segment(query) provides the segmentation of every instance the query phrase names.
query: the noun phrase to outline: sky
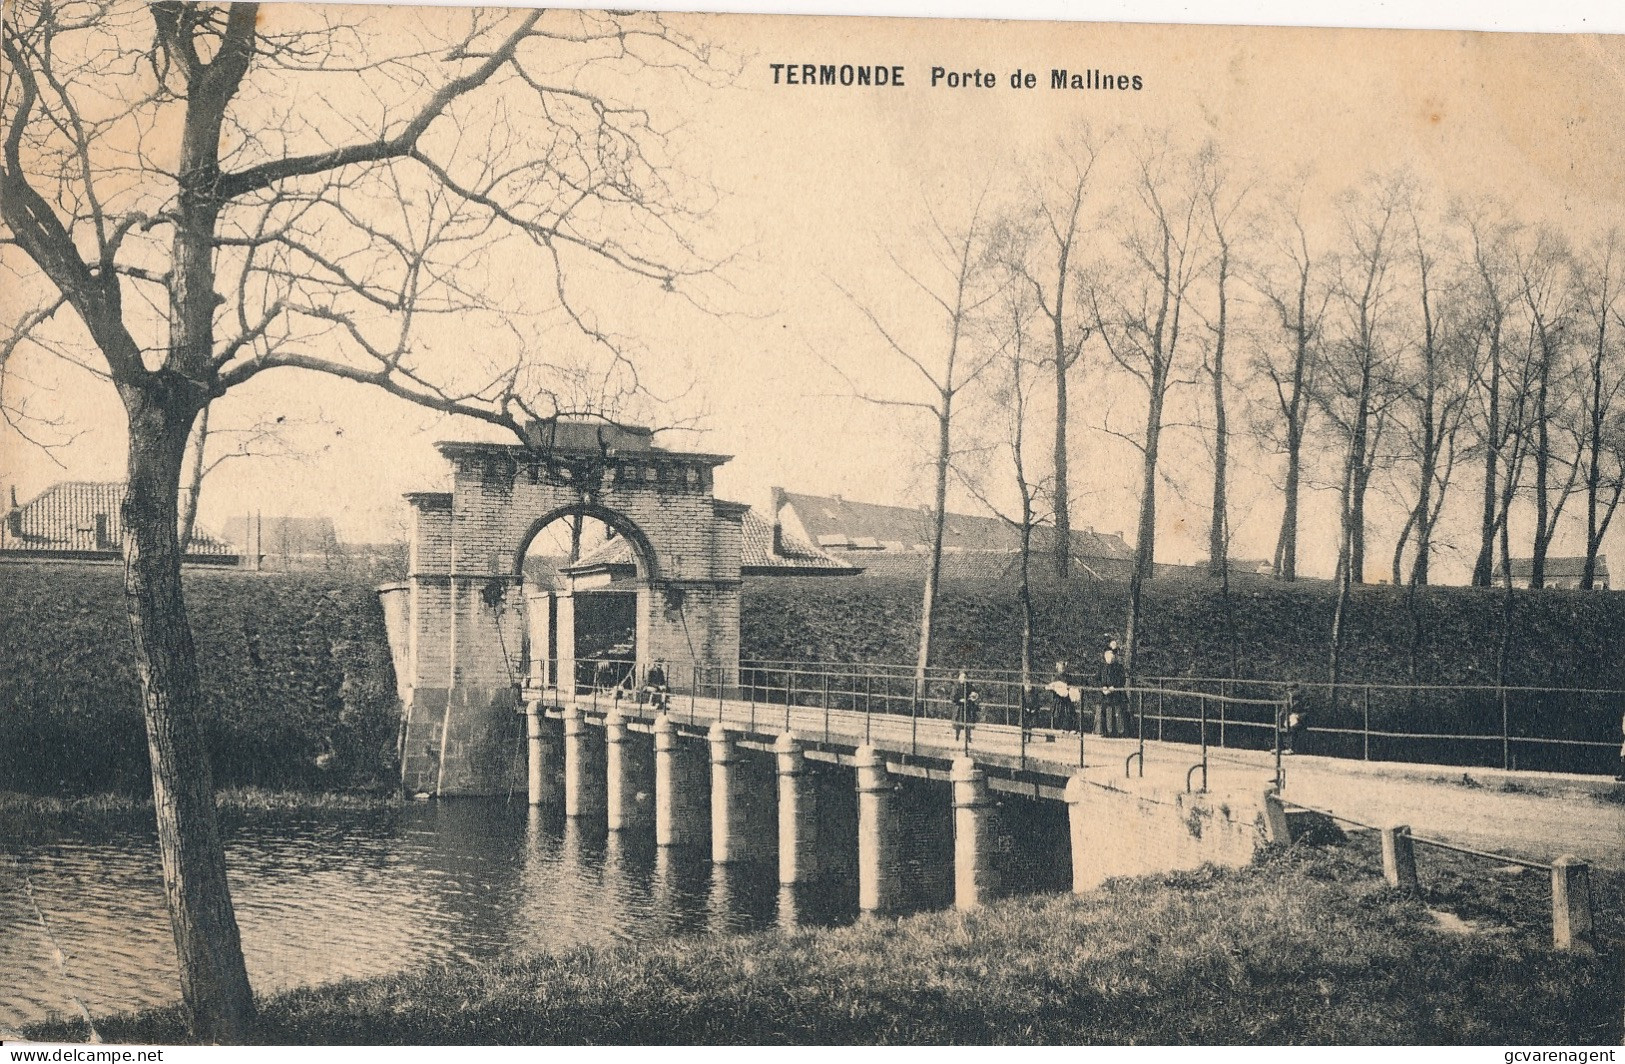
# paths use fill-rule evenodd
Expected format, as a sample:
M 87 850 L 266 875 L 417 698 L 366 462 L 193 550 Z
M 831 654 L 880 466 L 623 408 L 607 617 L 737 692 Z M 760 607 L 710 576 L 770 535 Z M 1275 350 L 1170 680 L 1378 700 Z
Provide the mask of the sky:
M 1306 169 L 1312 214 L 1329 227 L 1334 193 L 1369 172 L 1407 166 L 1433 195 L 1496 194 L 1531 221 L 1548 221 L 1580 237 L 1622 217 L 1619 160 L 1625 156 L 1625 47 L 1618 38 L 1396 31 L 672 15 L 674 25 L 715 44 L 737 75 L 721 86 L 661 86 L 650 109 L 676 124 L 672 148 L 682 169 L 717 190 L 703 221 L 702 246 L 726 261 L 706 287 L 706 307 L 613 290 L 613 278 L 593 277 L 599 308 L 637 340 L 646 381 L 669 400 L 659 415 L 700 429 L 665 435 L 664 444 L 735 455 L 718 473 L 718 495 L 765 506 L 771 487 L 911 505 L 929 498 L 929 427 L 915 414 L 854 399 L 851 384 L 868 394 L 916 400 L 919 386 L 865 316 L 865 309 L 927 361 L 943 349 L 942 319 L 904 272 L 941 286 L 924 256 L 929 218 L 962 226 L 979 200 L 990 213 L 1016 201 L 1042 171 L 1056 137 L 1087 123 L 1110 143 L 1095 174 L 1091 239 L 1107 255 L 1121 218 L 1133 142 L 1146 130 L 1163 130 L 1184 145 L 1211 137 L 1256 185 L 1260 207 L 1296 172 Z M 450 482 L 435 440 L 490 437 L 486 429 L 428 413 L 357 386 L 278 371 L 218 403 L 214 424 L 229 429 L 280 416 L 297 456 L 224 462 L 206 481 L 200 523 L 217 528 L 241 513 L 330 514 L 351 542 L 404 537 L 404 491 L 441 489 Z M 46 357 L 14 364 L 72 441 L 45 453 L 9 435 L 0 438 L 0 481 L 25 501 L 54 481 L 119 479 L 124 442 L 119 403 L 105 382 Z M 1124 442 L 1087 425 L 1131 425 L 1142 401 L 1127 378 L 1098 369 L 1082 372 L 1074 392 L 1074 524 L 1132 535 L 1137 491 L 1136 455 Z M 1158 560 L 1195 561 L 1205 549 L 1207 455 L 1194 388 L 1175 400 L 1159 526 Z M 1232 554 L 1268 558 L 1279 518 L 1275 459 L 1240 424 L 1236 448 Z M 867 63 L 906 68 L 903 89 L 774 85 L 772 63 Z M 1439 571 L 1449 580 L 1470 565 L 1469 470 L 1463 470 L 1442 538 Z M 1335 493 L 1317 489 L 1305 507 L 1307 568 L 1330 570 Z M 1140 74 L 1143 90 L 1113 93 L 1048 89 L 1054 67 Z M 550 335 L 523 292 L 527 267 L 517 259 L 482 266 L 492 290 L 521 292 L 512 327 Z M 449 360 L 503 341 L 465 323 L 443 322 L 428 342 Z M 932 87 L 935 68 L 997 75 L 997 89 Z M 1390 550 L 1397 512 L 1379 503 L 1373 515 L 1373 554 Z M 985 494 L 1008 502 L 1010 484 L 990 471 Z M 1016 69 L 1038 73 L 1036 89 L 1008 88 Z M 1000 415 L 987 405 L 968 411 L 980 431 Z M 951 508 L 977 513 L 976 499 L 956 488 Z M 1606 546 L 1625 557 L 1620 529 Z M 1568 532 L 1554 550 L 1579 551 Z

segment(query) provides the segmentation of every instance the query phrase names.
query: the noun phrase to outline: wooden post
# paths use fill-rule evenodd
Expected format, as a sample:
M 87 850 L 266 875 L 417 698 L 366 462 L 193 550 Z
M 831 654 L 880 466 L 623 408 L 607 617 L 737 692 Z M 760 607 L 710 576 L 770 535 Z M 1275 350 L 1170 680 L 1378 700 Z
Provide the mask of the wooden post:
M 1411 891 L 1418 889 L 1418 880 L 1415 865 L 1413 840 L 1408 825 L 1396 825 L 1381 829 L 1381 843 L 1384 877 L 1390 886 Z
M 1555 949 L 1572 950 L 1589 948 L 1584 939 L 1593 929 L 1593 919 L 1588 864 L 1571 855 L 1564 855 L 1552 864 L 1553 941 Z

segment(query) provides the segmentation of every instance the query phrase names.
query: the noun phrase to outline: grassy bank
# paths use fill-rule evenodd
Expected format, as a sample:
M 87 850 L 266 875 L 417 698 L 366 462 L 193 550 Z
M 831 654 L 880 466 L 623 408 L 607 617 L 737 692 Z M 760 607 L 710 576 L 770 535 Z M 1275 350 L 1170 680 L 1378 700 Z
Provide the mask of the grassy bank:
M 346 574 L 258 574 L 189 572 L 187 589 L 208 713 L 205 725 L 216 781 L 223 787 L 252 786 L 310 791 L 384 785 L 395 778 L 396 697 L 383 617 L 371 580 Z M 42 795 L 144 794 L 150 786 L 134 663 L 126 630 L 120 571 L 110 566 L 2 565 L 0 571 L 0 777 L 13 789 Z M 1517 592 L 1508 615 L 1500 592 L 1463 588 L 1423 588 L 1413 600 L 1394 587 L 1365 587 L 1351 598 L 1342 678 L 1351 683 L 1487 684 L 1497 679 L 1504 623 L 1507 683 L 1540 687 L 1625 688 L 1625 593 Z M 1145 675 L 1324 681 L 1334 590 L 1328 583 L 1238 582 L 1228 597 L 1203 580 L 1157 580 L 1147 585 L 1140 661 Z M 909 663 L 917 635 L 919 585 L 906 579 L 865 577 L 846 579 L 751 579 L 744 586 L 740 635 L 745 659 Z M 1014 668 L 1019 659 L 1020 611 L 1011 581 L 948 582 L 939 605 L 935 657 L 941 665 Z M 1127 588 L 1112 581 L 1038 585 L 1035 658 L 1041 668 L 1063 656 L 1088 671 L 1108 633 L 1121 628 Z M 1507 709 L 1513 734 L 1612 742 L 1583 765 L 1532 763 L 1523 766 L 1613 772 L 1620 707 L 1606 698 L 1515 699 Z M 1498 735 L 1502 707 L 1489 695 L 1473 700 L 1393 696 L 1370 706 L 1373 727 Z M 1317 714 L 1316 727 L 1359 727 L 1359 712 L 1350 698 Z M 1419 760 L 1450 760 L 1450 753 L 1425 751 Z M 1498 759 L 1498 744 L 1468 753 Z
M 343 789 L 392 780 L 398 717 L 393 675 L 379 601 L 369 582 L 341 574 L 260 574 L 192 570 L 185 583 L 207 712 L 204 729 L 217 785 L 304 790 Z M 145 794 L 150 790 L 146 740 L 123 599 L 122 571 L 114 565 L 0 565 L 0 764 L 0 777 L 11 790 L 66 796 L 100 793 Z
M 1550 951 L 1546 878 L 1424 852 L 1418 856 L 1427 894 L 1413 898 L 1383 887 L 1370 839 L 1347 846 L 1295 847 L 1245 869 L 1117 880 L 1091 895 L 1012 899 L 970 914 L 936 913 L 838 928 L 585 949 L 479 967 L 444 967 L 285 993 L 262 1001 L 262 1040 L 278 1044 L 841 1043 L 1169 1043 L 1618 1044 L 1621 1036 L 1621 882 L 1607 874 L 1594 882 L 1603 941 L 1600 955 L 1558 954 Z M 109 1041 L 177 1042 L 185 1037 L 179 1014 L 173 1009 L 97 1021 L 98 1032 Z M 34 1037 L 71 1038 L 82 1030 L 33 1028 Z
M 1497 680 L 1503 622 L 1507 637 L 1505 682 L 1509 685 L 1625 689 L 1625 659 L 1616 650 L 1625 638 L 1625 592 L 1514 591 L 1510 613 L 1503 615 L 1505 595 L 1497 589 L 1441 587 L 1419 588 L 1413 601 L 1402 587 L 1364 586 L 1353 589 L 1346 624 L 1342 680 L 1367 683 L 1492 684 Z M 1150 676 L 1223 677 L 1322 682 L 1328 680 L 1328 641 L 1337 588 L 1324 580 L 1284 583 L 1254 577 L 1234 584 L 1227 596 L 1208 579 L 1159 579 L 1145 585 L 1139 668 Z M 921 584 L 905 578 L 751 579 L 744 586 L 741 624 L 746 658 L 786 660 L 912 662 L 917 644 Z M 946 581 L 937 609 L 933 657 L 942 666 L 1019 667 L 1021 616 L 1014 580 Z M 1035 584 L 1034 664 L 1044 669 L 1061 657 L 1077 664 L 1097 662 L 1108 633 L 1121 633 L 1127 606 L 1127 583 L 1109 580 Z
M 0 838 L 23 844 L 40 844 L 67 838 L 81 840 L 154 828 L 154 811 L 151 799 L 110 793 L 68 798 L 0 791 Z M 359 814 L 385 813 L 399 808 L 403 801 L 394 789 L 371 791 L 292 791 L 240 786 L 219 791 L 216 798 L 221 823 L 224 828 L 297 818 L 306 819 L 330 815 L 349 818 Z

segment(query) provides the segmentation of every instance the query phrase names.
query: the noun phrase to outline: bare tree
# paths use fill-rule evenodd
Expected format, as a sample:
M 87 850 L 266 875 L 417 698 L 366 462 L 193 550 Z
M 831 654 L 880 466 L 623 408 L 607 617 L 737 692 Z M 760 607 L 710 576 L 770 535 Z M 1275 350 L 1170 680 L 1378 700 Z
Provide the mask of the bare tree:
M 1087 125 L 1060 146 L 1052 163 L 1042 169 L 1047 180 L 1029 188 L 1030 216 L 1014 246 L 1006 251 L 1013 269 L 1030 290 L 1048 326 L 1055 409 L 1052 485 L 1056 501 L 1052 572 L 1060 580 L 1069 576 L 1072 544 L 1070 513 L 1069 430 L 1069 375 L 1093 332 L 1093 324 L 1072 305 L 1077 291 L 1083 212 L 1090 188 L 1090 178 L 1101 147 Z
M 1208 236 L 1216 250 L 1213 264 L 1215 313 L 1207 322 L 1209 334 L 1205 348 L 1204 370 L 1208 375 L 1214 419 L 1212 441 L 1213 480 L 1210 510 L 1208 574 L 1220 579 L 1228 592 L 1229 507 L 1228 503 L 1229 449 L 1226 361 L 1230 324 L 1232 290 L 1231 283 L 1237 272 L 1236 249 L 1239 215 L 1250 191 L 1245 185 L 1236 187 L 1215 145 L 1208 143 L 1198 157 L 1199 185 Z
M 1507 334 L 1517 297 L 1511 265 L 1511 242 L 1516 232 L 1512 226 L 1496 218 L 1486 206 L 1469 206 L 1460 210 L 1471 246 L 1470 271 L 1476 282 L 1462 300 L 1477 324 L 1473 333 L 1477 371 L 1473 376 L 1475 447 L 1482 452 L 1483 470 L 1479 527 L 1479 547 L 1471 580 L 1474 586 L 1489 587 L 1493 582 L 1497 544 L 1506 525 L 1522 464 L 1524 437 L 1521 424 L 1525 388 L 1521 386 L 1527 363 L 1517 364 L 1511 355 L 1516 346 Z
M 1566 242 L 1553 230 L 1542 228 L 1518 249 L 1515 257 L 1520 295 L 1528 315 L 1527 351 L 1532 378 L 1526 400 L 1526 428 L 1533 481 L 1528 485 L 1536 517 L 1531 546 L 1530 588 L 1544 587 L 1546 558 L 1565 504 L 1574 494 L 1581 466 L 1580 433 L 1573 425 L 1572 393 L 1578 391 L 1570 359 L 1574 319 L 1577 312 L 1572 257 Z
M 1260 270 L 1253 285 L 1263 296 L 1286 341 L 1283 351 L 1274 354 L 1269 346 L 1256 357 L 1253 370 L 1268 382 L 1276 415 L 1268 420 L 1269 432 L 1286 458 L 1282 484 L 1283 510 L 1273 558 L 1273 570 L 1277 578 L 1288 581 L 1297 579 L 1300 492 L 1303 474 L 1303 450 L 1313 406 L 1323 327 L 1332 290 L 1321 276 L 1326 264 L 1310 247 L 1299 198 L 1295 197 L 1270 228 L 1278 233 L 1274 255 L 1281 267 L 1280 274 L 1267 267 Z
M 940 349 L 932 353 L 904 340 L 898 331 L 884 323 L 872 307 L 843 286 L 840 291 L 856 307 L 883 342 L 884 349 L 914 372 L 907 374 L 926 398 L 866 392 L 842 366 L 823 360 L 844 378 L 853 396 L 871 404 L 928 414 L 934 433 L 934 487 L 929 534 L 930 547 L 923 593 L 916 667 L 916 695 L 923 691 L 930 659 L 935 608 L 940 582 L 948 487 L 956 452 L 954 427 L 960 395 L 980 377 L 997 357 L 997 349 L 977 350 L 976 336 L 980 315 L 1000 289 L 990 260 L 982 214 L 983 199 L 979 197 L 964 228 L 956 231 L 943 224 L 929 207 L 923 257 L 938 277 L 935 281 L 921 277 L 921 272 L 891 252 L 892 264 L 924 298 L 934 316 L 941 320 Z
M 1143 582 L 1154 572 L 1158 468 L 1166 402 L 1183 352 L 1180 346 L 1191 289 L 1202 270 L 1203 217 L 1195 171 L 1164 138 L 1144 142 L 1138 155 L 1134 188 L 1137 209 L 1121 239 L 1127 262 L 1119 276 L 1092 284 L 1089 296 L 1098 329 L 1113 360 L 1141 384 L 1146 396 L 1146 416 L 1138 434 L 1107 430 L 1131 443 L 1141 454 L 1141 490 L 1127 620 L 1124 634 L 1125 668 L 1132 677 Z
M 1415 284 L 1415 342 L 1396 362 L 1395 423 L 1403 446 L 1395 464 L 1414 469 L 1414 497 L 1395 545 L 1391 581 L 1397 586 L 1408 582 L 1412 587 L 1429 584 L 1434 532 L 1444 505 L 1456 461 L 1459 431 L 1470 396 L 1474 368 L 1468 357 L 1474 348 L 1461 334 L 1463 326 L 1455 281 L 1441 281 L 1441 256 L 1452 256 L 1452 249 L 1429 233 L 1425 207 L 1414 199 L 1408 207 L 1412 269 L 1410 280 Z M 1403 565 L 1407 546 L 1414 547 L 1408 575 Z
M 1335 688 L 1339 675 L 1344 621 L 1352 583 L 1363 582 L 1365 561 L 1366 497 L 1393 398 L 1390 373 L 1394 353 L 1388 322 L 1393 296 L 1396 231 L 1407 193 L 1404 179 L 1392 178 L 1377 182 L 1362 193 L 1350 193 L 1343 203 L 1343 223 L 1346 248 L 1334 298 L 1341 322 L 1341 336 L 1330 346 L 1318 380 L 1317 403 L 1343 438 L 1336 598 L 1330 636 L 1330 679 Z
M 408 34 L 355 11 L 117 0 L 18 0 L 5 17 L 0 162 L 0 238 L 31 261 L 47 295 L 72 309 L 49 324 L 76 333 L 121 398 L 128 422 L 128 485 L 122 513 L 128 611 L 141 684 L 164 877 L 185 1002 L 198 1040 L 239 1042 L 252 1032 L 254 1010 L 229 891 L 200 724 L 204 708 L 181 583 L 178 496 L 188 436 L 206 405 L 266 372 L 298 369 L 365 384 L 420 405 L 521 432 L 528 417 L 637 390 L 636 372 L 625 347 L 570 281 L 583 271 L 598 285 L 636 279 L 673 290 L 703 271 L 663 138 L 645 110 L 589 88 L 588 67 L 705 70 L 706 49 L 650 17 L 588 13 L 414 12 Z M 417 326 L 428 315 L 516 312 L 521 294 L 484 285 L 496 258 L 526 251 L 553 304 L 584 338 L 579 347 L 494 343 L 439 361 Z
M 1625 479 L 1619 464 L 1622 414 L 1618 405 L 1625 387 L 1625 356 L 1616 327 L 1625 328 L 1625 318 L 1619 308 L 1620 235 L 1612 229 L 1588 253 L 1582 262 L 1580 299 L 1586 334 L 1581 396 L 1584 470 L 1583 486 L 1586 504 L 1586 549 L 1580 580 L 1581 589 L 1590 590 L 1595 586 L 1601 544 L 1625 491 Z
M 1040 504 L 1045 495 L 1055 496 L 1053 513 L 1062 508 L 1052 482 L 1034 478 L 1027 452 L 1029 447 L 1027 429 L 1037 368 L 1031 349 L 1037 345 L 1030 337 L 1037 295 L 1016 284 L 1004 289 L 999 320 L 994 324 L 996 348 L 999 353 L 997 379 L 992 383 L 990 407 L 1001 415 L 999 448 L 1008 459 L 1017 493 L 1018 508 L 1013 512 L 998 505 L 981 485 L 957 466 L 962 483 L 980 502 L 1018 533 L 1018 598 L 1022 613 L 1020 652 L 1021 689 L 1024 706 L 1032 681 L 1032 647 L 1036 623 L 1032 589 L 1032 567 L 1035 533 L 1047 517 Z M 1052 529 L 1059 535 L 1058 521 Z M 1049 312 L 1038 309 L 1048 320 Z
M 302 421 L 293 421 L 283 414 L 264 415 L 241 427 L 213 425 L 211 403 L 199 412 L 187 447 L 179 506 L 178 539 L 183 552 L 187 550 L 193 539 L 199 503 L 205 480 L 225 463 L 248 459 L 277 459 L 308 460 L 313 454 L 296 440 L 296 433 L 308 426 Z

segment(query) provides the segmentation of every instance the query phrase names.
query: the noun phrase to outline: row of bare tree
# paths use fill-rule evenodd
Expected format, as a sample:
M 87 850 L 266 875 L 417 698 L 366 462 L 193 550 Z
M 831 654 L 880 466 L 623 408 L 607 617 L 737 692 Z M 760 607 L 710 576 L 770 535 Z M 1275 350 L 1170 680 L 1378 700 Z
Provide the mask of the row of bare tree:
M 1625 492 L 1625 304 L 1619 297 L 1622 237 L 1612 228 L 1570 236 L 1487 202 L 1444 201 L 1407 174 L 1373 175 L 1310 209 L 1305 181 L 1285 192 L 1245 178 L 1213 143 L 1185 149 L 1165 134 L 1118 146 L 1084 132 L 1067 141 L 1034 180 L 992 209 L 985 190 L 963 225 L 949 227 L 931 211 L 922 253 L 890 258 L 942 325 L 911 336 L 848 292 L 891 355 L 908 363 L 887 393 L 853 387 L 863 400 L 925 411 L 934 433 L 936 545 L 952 480 L 1021 530 L 1024 602 L 1035 528 L 1053 526 L 1045 572 L 1073 576 L 1074 451 L 1090 430 L 1128 443 L 1140 457 L 1137 519 L 1125 640 L 1131 670 L 1143 583 L 1154 574 L 1159 490 L 1171 485 L 1187 500 L 1198 497 L 1188 474 L 1209 471 L 1207 569 L 1227 582 L 1232 521 L 1230 491 L 1238 452 L 1249 455 L 1279 491 L 1281 519 L 1271 568 L 1283 580 L 1298 579 L 1304 534 L 1335 536 L 1338 603 L 1332 634 L 1332 676 L 1349 588 L 1371 573 L 1369 504 L 1376 490 L 1403 520 L 1384 564 L 1394 585 L 1427 585 L 1450 491 L 1479 493 L 1473 584 L 1510 583 L 1515 548 L 1529 551 L 1529 585 L 1540 588 L 1560 519 L 1578 498 L 1586 533 L 1581 588 L 1594 586 L 1604 536 Z M 1305 529 L 1301 510 L 1306 489 L 1332 487 L 1339 498 L 1336 527 Z M 1211 461 L 1163 468 L 1169 430 L 1195 437 Z M 928 661 L 939 561 L 934 552 L 924 591 L 919 667 Z M 1513 538 L 1513 509 L 1530 516 L 1529 539 Z M 995 449 L 1006 455 L 995 474 L 985 459 Z

